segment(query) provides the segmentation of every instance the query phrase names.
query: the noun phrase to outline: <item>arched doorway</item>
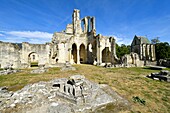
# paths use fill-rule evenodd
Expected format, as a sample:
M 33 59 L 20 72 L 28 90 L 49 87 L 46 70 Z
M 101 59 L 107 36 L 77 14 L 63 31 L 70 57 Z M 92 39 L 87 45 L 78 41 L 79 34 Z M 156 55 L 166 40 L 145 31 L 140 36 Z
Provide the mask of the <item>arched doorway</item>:
M 110 57 L 111 53 L 109 50 L 109 47 L 105 47 L 105 49 L 103 49 L 102 54 L 102 63 L 110 63 L 111 61 L 111 55 Z
M 73 59 L 76 64 L 77 62 L 77 47 L 75 43 L 72 45 L 72 53 L 71 51 Z
M 29 54 L 28 57 L 28 62 L 31 68 L 32 67 L 38 67 L 38 63 L 39 57 L 37 53 L 33 52 Z
M 82 44 L 80 46 L 80 63 L 86 63 L 86 55 L 85 46 L 86 45 Z

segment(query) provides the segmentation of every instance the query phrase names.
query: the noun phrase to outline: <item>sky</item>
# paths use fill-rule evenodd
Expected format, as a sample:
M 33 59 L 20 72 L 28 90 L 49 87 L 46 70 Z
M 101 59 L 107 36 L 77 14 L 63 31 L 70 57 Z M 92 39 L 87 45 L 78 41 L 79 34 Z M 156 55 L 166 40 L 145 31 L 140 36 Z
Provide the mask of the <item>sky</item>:
M 38 43 L 36 44 L 50 42 L 54 32 L 59 32 L 65 29 L 67 24 L 72 23 L 72 15 L 73 9 L 79 9 L 81 18 L 88 16 L 95 16 L 96 20 L 96 30 L 97 34 L 101 34 L 105 36 L 114 36 L 118 44 L 123 44 L 130 45 L 135 35 L 140 36 L 145 36 L 150 40 L 158 36 L 161 42 L 166 42 L 170 43 L 170 6 L 169 8 L 170 0 L 0 0 L 0 41 L 19 43 L 23 42 Z

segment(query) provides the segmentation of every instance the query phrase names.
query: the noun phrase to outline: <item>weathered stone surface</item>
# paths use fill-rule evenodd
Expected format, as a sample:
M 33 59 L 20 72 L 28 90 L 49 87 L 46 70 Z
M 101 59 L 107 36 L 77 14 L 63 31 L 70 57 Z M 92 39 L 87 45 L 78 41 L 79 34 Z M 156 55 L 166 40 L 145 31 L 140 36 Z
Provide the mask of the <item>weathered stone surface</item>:
M 147 75 L 148 78 L 157 79 L 161 81 L 162 80 L 169 82 L 170 82 L 170 72 L 166 70 L 163 70 L 158 73 L 152 73 L 149 75 Z
M 13 64 L 9 64 L 5 67 L 4 68 L 1 72 L 0 70 L 0 75 L 6 75 L 14 73 L 21 72 L 18 70 L 14 70 L 12 67 Z
M 82 112 L 83 113 L 87 113 L 91 111 L 94 111 L 102 106 L 106 106 L 108 104 L 113 103 L 114 105 L 121 104 L 121 106 L 129 106 L 128 101 L 124 99 L 110 88 L 108 85 L 99 85 L 90 81 L 87 80 L 84 76 L 77 75 L 73 76 L 68 79 L 64 78 L 60 79 L 56 79 L 48 82 L 41 82 L 33 84 L 28 85 L 21 89 L 21 90 L 14 92 L 8 92 L 6 87 L 0 88 L 0 112 L 15 112 L 13 111 L 19 112 L 30 113 L 34 112 L 39 113 L 78 113 Z

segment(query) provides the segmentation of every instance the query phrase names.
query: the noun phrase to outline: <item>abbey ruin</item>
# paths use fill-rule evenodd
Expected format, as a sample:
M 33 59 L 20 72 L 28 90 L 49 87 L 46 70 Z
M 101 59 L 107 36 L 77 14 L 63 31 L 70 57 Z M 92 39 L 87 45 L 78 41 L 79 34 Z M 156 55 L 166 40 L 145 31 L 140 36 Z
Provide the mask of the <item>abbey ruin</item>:
M 58 66 L 67 62 L 71 64 L 77 64 L 86 63 L 98 65 L 103 65 L 107 63 L 113 64 L 120 63 L 121 63 L 117 57 L 116 54 L 116 46 L 115 37 L 103 36 L 100 34 L 96 35 L 95 18 L 96 17 L 93 17 L 87 16 L 81 19 L 80 16 L 80 11 L 76 9 L 73 11 L 72 18 L 72 23 L 67 25 L 65 30 L 61 32 L 55 32 L 53 35 L 52 40 L 50 43 L 42 44 L 32 44 L 25 42 L 21 44 L 16 44 L 5 42 L 0 42 L 0 68 L 4 68 L 7 64 L 12 64 L 13 68 L 25 68 L 30 67 L 32 63 L 37 63 L 38 66 L 42 66 L 53 67 Z M 122 62 L 130 63 L 136 65 L 137 64 L 139 60 L 143 60 L 143 58 L 145 57 L 141 57 L 141 53 L 144 56 L 144 54 L 140 52 L 140 54 L 138 51 L 137 54 L 132 53 L 129 57 L 124 57 L 124 61 L 123 59 Z M 144 51 L 148 50 L 150 54 L 151 52 L 151 57 L 148 57 L 148 59 L 154 59 L 153 55 L 155 54 L 154 51 L 153 46 L 146 46 L 152 48 L 150 49 L 139 49 Z M 134 53 L 136 50 L 132 49 Z M 144 48 L 145 45 L 141 46 Z

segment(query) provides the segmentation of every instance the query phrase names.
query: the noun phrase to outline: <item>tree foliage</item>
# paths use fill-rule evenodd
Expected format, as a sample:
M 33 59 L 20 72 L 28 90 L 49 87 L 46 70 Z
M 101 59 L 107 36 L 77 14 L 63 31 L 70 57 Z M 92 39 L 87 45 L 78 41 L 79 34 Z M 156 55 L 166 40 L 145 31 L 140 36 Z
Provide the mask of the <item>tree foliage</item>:
M 126 46 L 125 44 L 121 44 L 121 45 L 120 47 L 117 43 L 116 46 L 116 53 L 118 58 L 119 58 L 125 55 L 125 54 L 129 54 L 130 52 L 130 50 L 131 46 L 129 45 Z
M 151 38 L 151 43 L 154 44 L 156 44 L 160 42 L 159 37 L 157 37 L 152 39 Z
M 163 42 L 159 43 L 156 43 L 155 48 L 156 52 L 155 50 L 156 54 L 156 58 L 159 60 L 160 59 L 170 58 L 170 46 L 168 42 Z

